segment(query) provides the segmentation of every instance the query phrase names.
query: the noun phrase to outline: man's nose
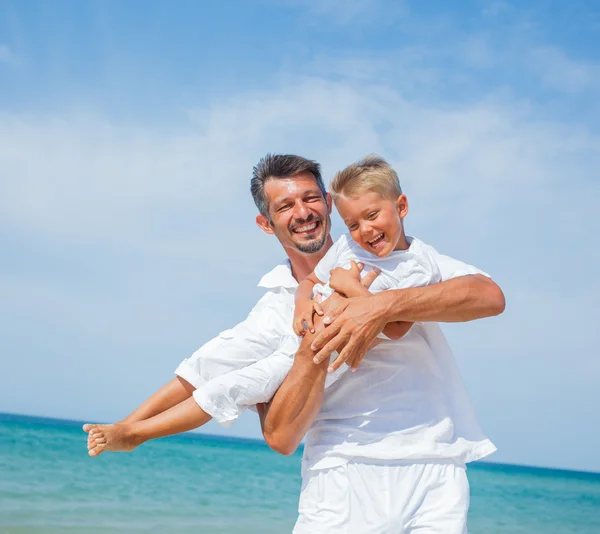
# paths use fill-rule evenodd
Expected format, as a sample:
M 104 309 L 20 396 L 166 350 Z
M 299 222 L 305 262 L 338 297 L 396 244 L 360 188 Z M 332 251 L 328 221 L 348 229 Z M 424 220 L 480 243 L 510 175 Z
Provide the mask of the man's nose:
M 305 220 L 309 217 L 311 212 L 309 210 L 307 205 L 303 202 L 297 202 L 295 206 L 294 214 L 295 218 L 303 220 Z

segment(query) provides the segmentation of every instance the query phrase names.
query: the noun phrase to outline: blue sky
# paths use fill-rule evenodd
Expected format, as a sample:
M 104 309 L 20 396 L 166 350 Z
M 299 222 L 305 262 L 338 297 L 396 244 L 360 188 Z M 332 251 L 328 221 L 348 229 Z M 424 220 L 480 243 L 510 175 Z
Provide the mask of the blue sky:
M 3 252 L 0 268 L 0 411 L 108 421 L 122 416 L 169 378 L 177 363 L 221 330 L 243 319 L 261 292 L 254 286 L 262 274 L 283 257 L 277 242 L 254 227 L 255 209 L 247 189 L 252 166 L 266 152 L 293 152 L 321 161 L 326 178 L 348 163 L 372 151 L 385 156 L 396 166 L 412 206 L 406 228 L 438 249 L 489 271 L 505 291 L 509 306 L 501 318 L 445 327 L 484 428 L 500 448 L 495 460 L 600 471 L 595 443 L 600 439 L 600 377 L 598 313 L 600 254 L 597 250 L 600 149 L 600 8 L 589 2 L 463 2 L 458 5 L 440 1 L 278 0 L 255 2 L 4 2 L 0 2 L 0 246 Z M 248 414 L 228 433 L 258 437 L 257 421 Z M 334 236 L 343 231 L 336 217 Z M 221 432 L 215 424 L 205 431 Z

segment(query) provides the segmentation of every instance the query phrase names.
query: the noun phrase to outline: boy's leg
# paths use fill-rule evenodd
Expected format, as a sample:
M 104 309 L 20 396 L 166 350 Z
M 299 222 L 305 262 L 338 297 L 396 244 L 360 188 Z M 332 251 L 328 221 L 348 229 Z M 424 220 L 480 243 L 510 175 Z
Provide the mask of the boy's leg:
M 129 424 L 153 417 L 190 398 L 195 390 L 194 386 L 179 376 L 177 376 L 162 387 L 131 413 L 117 424 Z M 95 424 L 84 424 L 83 429 L 88 435 L 88 450 L 93 448 L 90 430 L 99 426 Z
M 194 399 L 190 397 L 182 402 L 150 418 L 130 423 L 120 423 L 113 425 L 89 425 L 88 451 L 90 456 L 97 456 L 105 451 L 122 452 L 129 452 L 146 441 L 158 438 L 185 432 L 201 426 L 210 420 L 211 416 L 199 407 Z
M 191 397 L 196 388 L 187 381 L 177 375 L 176 377 L 163 386 L 130 414 L 118 423 L 126 424 L 132 423 L 147 419 L 165 411 L 172 407 L 177 405 Z

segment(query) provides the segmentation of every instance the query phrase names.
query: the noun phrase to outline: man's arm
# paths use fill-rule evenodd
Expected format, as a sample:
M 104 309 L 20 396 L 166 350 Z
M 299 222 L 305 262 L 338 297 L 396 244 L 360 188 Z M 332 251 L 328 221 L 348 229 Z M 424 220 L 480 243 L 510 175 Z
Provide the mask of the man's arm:
M 286 455 L 293 454 L 313 422 L 320 409 L 322 402 L 328 362 L 324 362 L 319 365 L 314 365 L 313 358 L 314 354 L 310 346 L 314 339 L 314 334 L 307 333 L 295 357 L 293 365 L 284 381 L 269 404 L 257 405 L 263 433 L 265 440 L 272 449 L 281 454 Z M 317 323 L 321 326 L 319 319 Z
M 257 405 L 262 429 L 265 440 L 272 449 L 281 454 L 290 455 L 294 453 L 319 412 L 322 403 L 325 381 L 327 376 L 328 360 L 316 366 L 313 360 L 314 354 L 311 346 L 314 341 L 316 334 L 306 333 L 300 347 L 295 356 L 292 367 L 270 403 Z M 325 313 L 330 312 L 345 299 L 338 293 L 333 293 L 322 305 Z M 360 283 L 364 288 L 368 288 L 378 275 L 378 271 L 373 270 L 366 275 Z M 315 324 L 318 333 L 324 328 L 321 317 L 316 317 Z
M 343 347 L 338 358 L 332 366 L 335 370 L 345 361 L 355 367 L 360 363 L 370 344 L 389 322 L 397 321 L 418 322 L 464 322 L 500 314 L 505 310 L 505 300 L 502 291 L 492 280 L 482 275 L 476 274 L 459 277 L 429 286 L 385 291 L 374 295 L 351 299 L 342 303 L 324 317 L 324 323 L 329 325 L 326 329 L 317 335 L 312 345 L 313 350 L 318 351 L 315 357 L 315 363 L 327 361 L 334 350 Z

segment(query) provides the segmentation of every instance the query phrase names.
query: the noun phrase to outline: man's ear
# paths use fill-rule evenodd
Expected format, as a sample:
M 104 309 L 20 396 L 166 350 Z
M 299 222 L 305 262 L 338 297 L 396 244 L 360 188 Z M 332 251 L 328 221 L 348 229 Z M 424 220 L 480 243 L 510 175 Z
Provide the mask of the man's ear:
M 405 218 L 407 216 L 408 212 L 408 201 L 406 195 L 403 194 L 398 197 L 397 202 L 397 206 L 399 215 L 401 219 Z
M 268 234 L 274 234 L 274 231 L 272 226 L 269 220 L 266 216 L 260 214 L 256 216 L 256 223 L 259 227 L 263 231 Z
M 331 216 L 332 210 L 332 205 L 333 203 L 331 194 L 328 191 L 326 194 L 326 201 L 328 208 L 328 212 Z

